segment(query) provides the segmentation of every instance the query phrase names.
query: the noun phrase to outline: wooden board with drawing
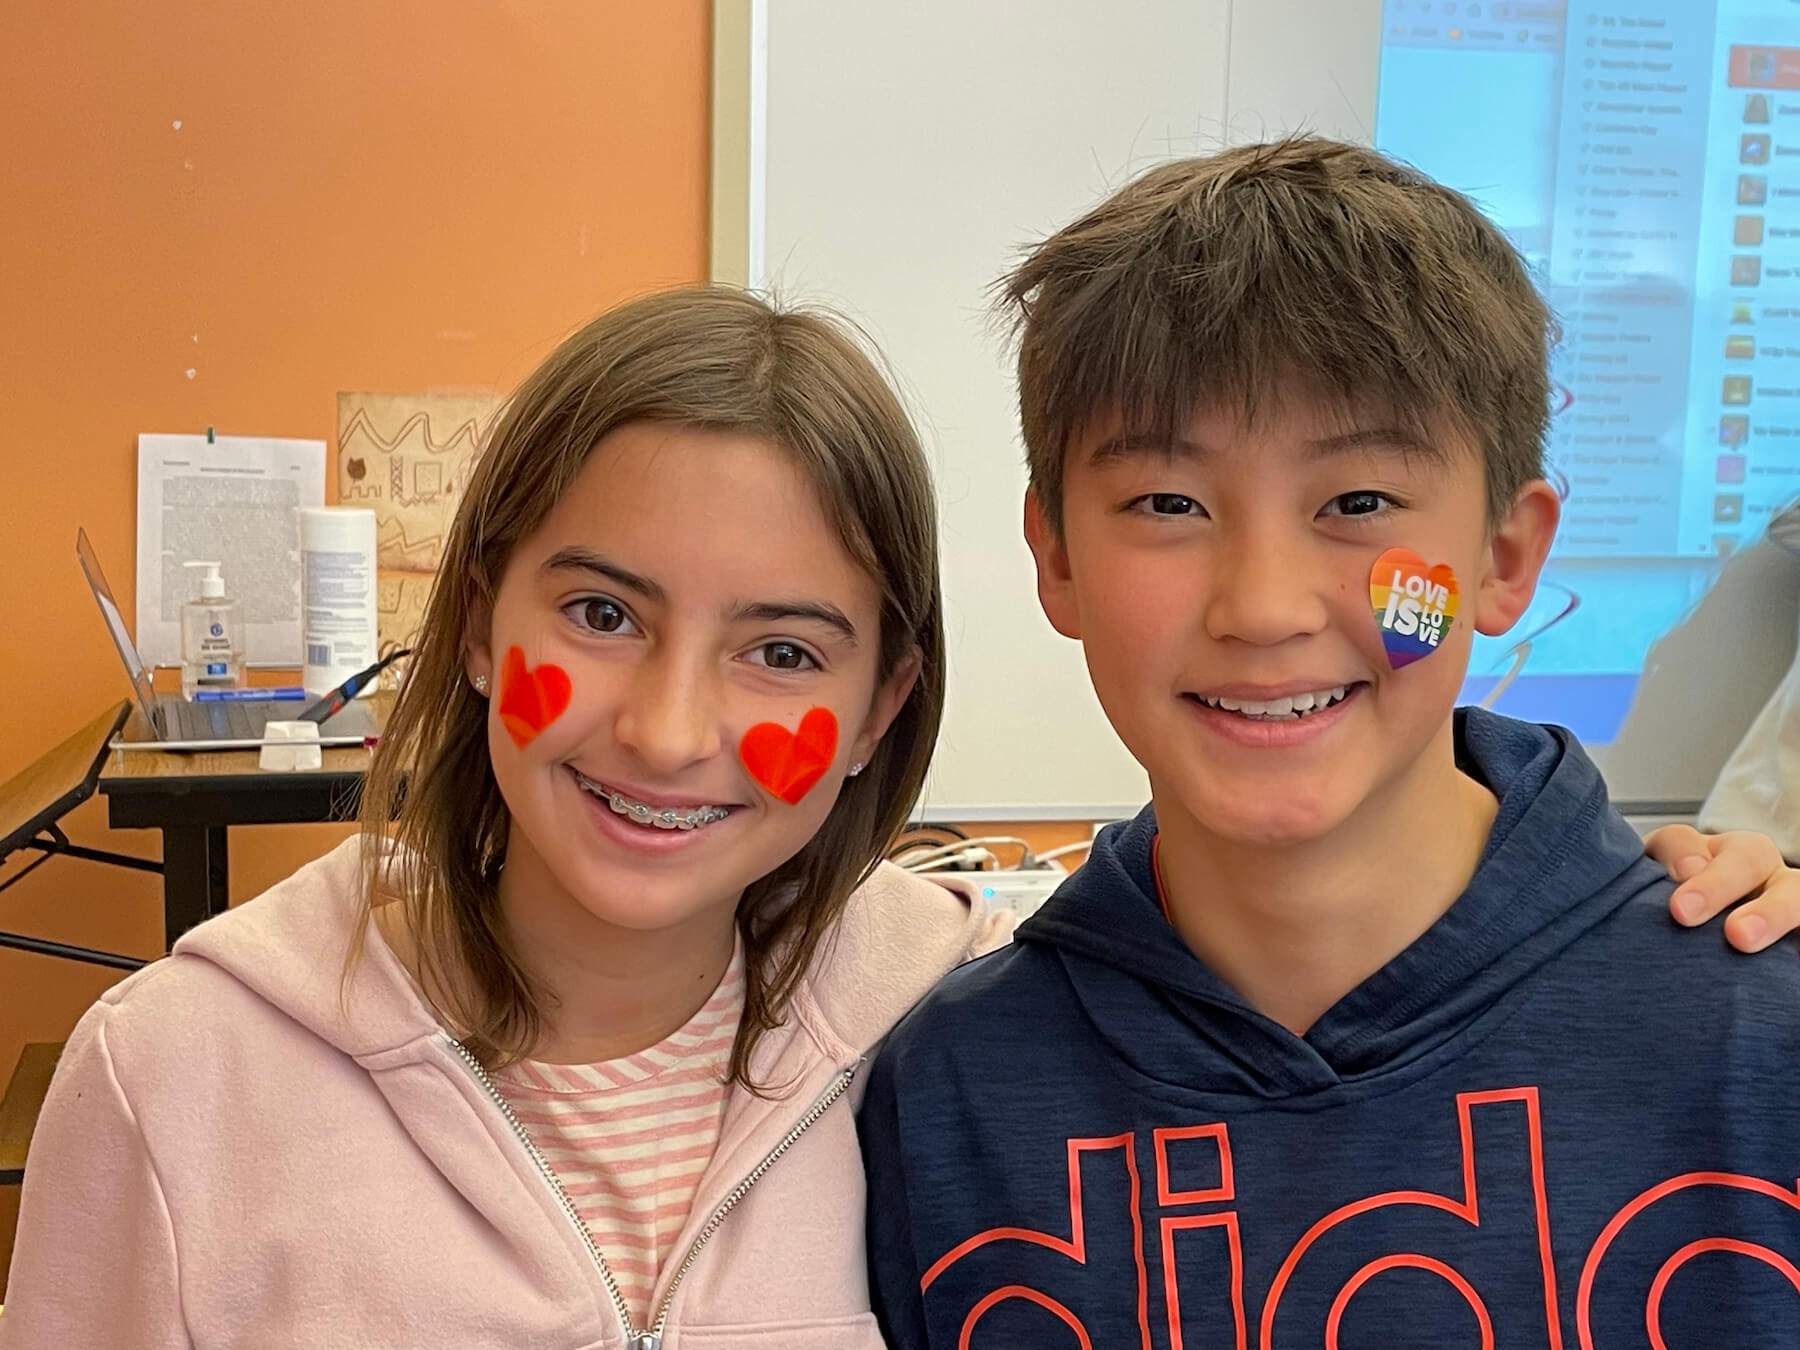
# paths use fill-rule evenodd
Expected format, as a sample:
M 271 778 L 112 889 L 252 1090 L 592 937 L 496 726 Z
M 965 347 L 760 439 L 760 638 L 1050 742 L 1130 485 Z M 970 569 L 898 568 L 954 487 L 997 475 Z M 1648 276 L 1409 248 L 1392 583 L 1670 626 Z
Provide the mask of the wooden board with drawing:
M 409 645 L 419 626 L 444 540 L 482 444 L 503 400 L 493 390 L 418 394 L 343 392 L 338 393 L 335 475 L 339 504 L 374 508 L 377 519 L 378 577 L 378 636 L 381 644 Z

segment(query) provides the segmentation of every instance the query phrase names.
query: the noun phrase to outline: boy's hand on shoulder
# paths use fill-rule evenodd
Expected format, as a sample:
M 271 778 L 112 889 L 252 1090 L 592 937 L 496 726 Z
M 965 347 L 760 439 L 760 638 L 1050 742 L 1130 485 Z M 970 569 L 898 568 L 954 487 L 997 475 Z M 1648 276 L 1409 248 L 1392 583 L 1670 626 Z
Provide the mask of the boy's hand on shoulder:
M 1686 927 L 1704 923 L 1738 902 L 1747 900 L 1725 920 L 1727 941 L 1744 952 L 1758 952 L 1800 927 L 1800 871 L 1787 866 L 1772 839 L 1750 830 L 1707 835 L 1685 824 L 1662 827 L 1646 836 L 1646 851 L 1681 883 L 1670 899 L 1672 917 Z

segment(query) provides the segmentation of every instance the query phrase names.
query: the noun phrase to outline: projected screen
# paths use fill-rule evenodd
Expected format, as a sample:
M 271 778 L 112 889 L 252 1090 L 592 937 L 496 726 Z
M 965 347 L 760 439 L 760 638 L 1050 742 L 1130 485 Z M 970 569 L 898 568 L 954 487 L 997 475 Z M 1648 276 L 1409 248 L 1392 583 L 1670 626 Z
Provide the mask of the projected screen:
M 1477 638 L 1464 700 L 1571 727 L 1590 745 L 1610 743 L 1628 711 L 1652 645 L 1703 600 L 1725 557 L 1760 537 L 1772 514 L 1800 494 L 1800 7 L 1789 0 L 1661 0 L 1551 3 L 1481 0 L 1384 0 L 1376 144 L 1474 198 L 1519 246 L 1564 327 L 1555 361 L 1550 463 L 1565 500 L 1563 524 L 1535 605 L 1502 639 Z

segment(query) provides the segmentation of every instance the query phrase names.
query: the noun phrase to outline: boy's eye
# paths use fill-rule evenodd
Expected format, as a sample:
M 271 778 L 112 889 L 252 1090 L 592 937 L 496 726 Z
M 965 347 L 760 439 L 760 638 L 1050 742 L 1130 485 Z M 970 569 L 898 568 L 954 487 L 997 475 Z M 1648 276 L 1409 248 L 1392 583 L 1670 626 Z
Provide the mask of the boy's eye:
M 1196 500 L 1183 494 L 1169 493 L 1153 493 L 1137 499 L 1132 505 L 1153 515 L 1173 516 L 1200 515 L 1204 513 Z
M 775 670 L 790 671 L 807 669 L 816 667 L 817 663 L 808 651 L 795 643 L 784 641 L 776 641 L 763 644 L 754 650 L 753 657 L 754 662 Z
M 616 602 L 605 598 L 594 597 L 576 602 L 579 623 L 592 631 L 611 634 L 619 632 L 629 627 L 631 622 L 624 608 Z
M 1394 504 L 1392 499 L 1381 493 L 1373 491 L 1357 491 L 1338 495 L 1330 501 L 1326 513 L 1347 516 L 1360 516 L 1378 513 L 1386 506 Z

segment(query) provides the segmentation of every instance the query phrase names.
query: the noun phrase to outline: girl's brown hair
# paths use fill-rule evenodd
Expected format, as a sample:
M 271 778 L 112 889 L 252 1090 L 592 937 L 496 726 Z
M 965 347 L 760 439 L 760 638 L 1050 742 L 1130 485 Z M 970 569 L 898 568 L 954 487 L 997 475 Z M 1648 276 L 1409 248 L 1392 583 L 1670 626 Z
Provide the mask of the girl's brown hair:
M 808 476 L 847 553 L 882 587 L 880 680 L 916 648 L 922 664 L 911 694 L 860 776 L 847 781 L 820 831 L 796 856 L 746 889 L 736 911 L 746 956 L 746 1005 L 731 1063 L 732 1080 L 752 1087 L 747 1068 L 758 1038 L 781 1023 L 794 990 L 849 898 L 906 820 L 923 782 L 940 723 L 945 679 L 934 496 L 927 464 L 907 414 L 872 360 L 842 326 L 821 314 L 782 309 L 735 289 L 705 288 L 659 294 L 618 306 L 571 336 L 517 389 L 494 426 L 449 534 L 405 683 L 376 751 L 361 805 L 368 906 L 388 896 L 405 908 L 424 987 L 439 1014 L 485 1062 L 502 1063 L 528 1054 L 543 1032 L 542 996 L 516 958 L 498 909 L 496 884 L 510 819 L 490 766 L 486 702 L 468 685 L 464 658 L 473 625 L 484 622 L 514 549 L 540 526 L 604 436 L 630 423 L 661 423 L 755 435 L 786 448 Z

